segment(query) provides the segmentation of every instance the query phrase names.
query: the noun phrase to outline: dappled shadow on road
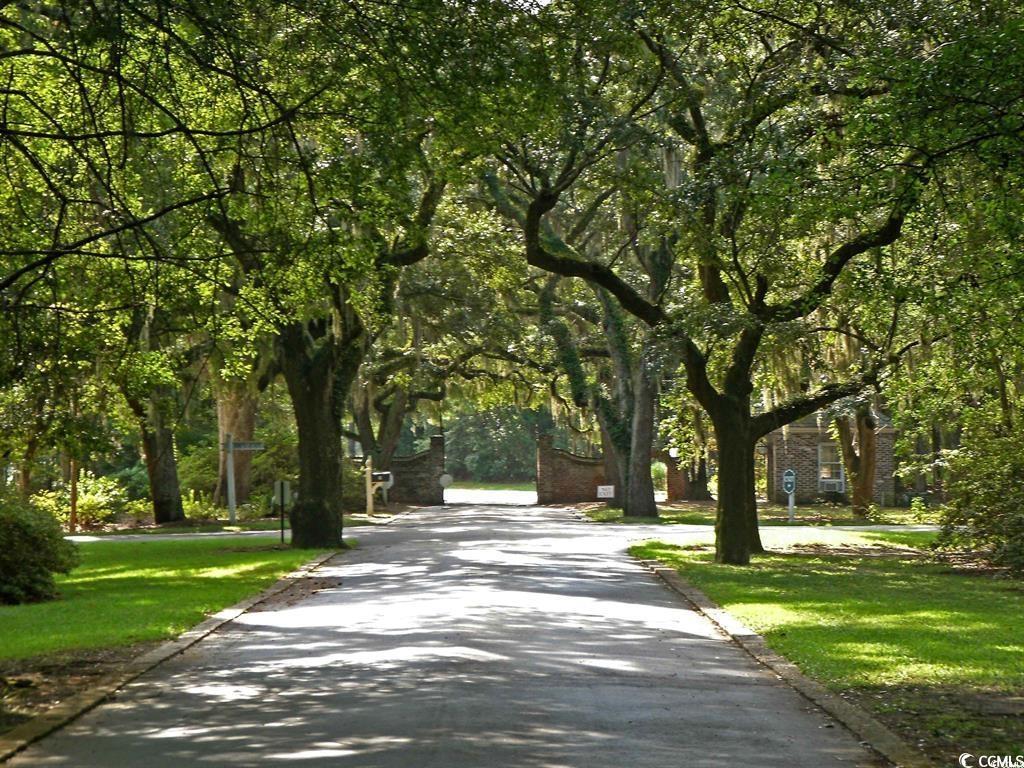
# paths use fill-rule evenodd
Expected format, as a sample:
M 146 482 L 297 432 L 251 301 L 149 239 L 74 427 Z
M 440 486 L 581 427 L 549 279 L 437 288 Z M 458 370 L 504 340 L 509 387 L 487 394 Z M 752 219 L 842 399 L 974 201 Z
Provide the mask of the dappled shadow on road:
M 224 631 L 122 692 L 117 699 L 26 756 L 31 765 L 252 765 L 258 762 L 307 765 L 453 768 L 457 766 L 723 766 L 756 762 L 757 766 L 870 765 L 867 753 L 777 681 L 760 670 L 624 556 L 609 554 L 608 540 L 550 510 L 508 511 L 475 509 L 419 512 L 318 572 L 320 591 L 287 594 L 230 624 Z

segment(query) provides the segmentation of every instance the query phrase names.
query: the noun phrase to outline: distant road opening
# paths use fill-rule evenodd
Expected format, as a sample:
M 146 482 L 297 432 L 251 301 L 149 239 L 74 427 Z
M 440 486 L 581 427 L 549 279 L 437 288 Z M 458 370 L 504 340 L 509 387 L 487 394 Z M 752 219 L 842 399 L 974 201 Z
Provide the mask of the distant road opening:
M 537 491 L 492 489 L 480 488 L 451 488 L 445 489 L 444 498 L 446 504 L 501 505 L 528 506 L 537 504 Z

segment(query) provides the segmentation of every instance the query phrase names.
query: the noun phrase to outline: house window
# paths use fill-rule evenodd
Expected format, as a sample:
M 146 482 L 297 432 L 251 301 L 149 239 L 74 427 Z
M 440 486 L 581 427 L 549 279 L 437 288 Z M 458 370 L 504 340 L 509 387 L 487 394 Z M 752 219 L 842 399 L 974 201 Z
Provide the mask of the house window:
M 841 453 L 838 445 L 834 443 L 823 443 L 818 445 L 818 490 L 822 493 L 845 493 L 845 479 Z

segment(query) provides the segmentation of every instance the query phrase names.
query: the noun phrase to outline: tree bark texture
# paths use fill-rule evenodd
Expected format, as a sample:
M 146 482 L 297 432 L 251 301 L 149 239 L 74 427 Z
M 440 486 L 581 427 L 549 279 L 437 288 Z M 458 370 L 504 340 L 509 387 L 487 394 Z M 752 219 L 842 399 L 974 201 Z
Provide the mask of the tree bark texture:
M 697 501 L 706 501 L 714 499 L 709 489 L 708 466 L 706 456 L 703 455 L 691 464 L 690 471 L 689 494 L 686 499 Z
M 614 485 L 614 497 L 607 502 L 610 508 L 622 508 L 624 495 L 623 490 L 626 484 L 626 478 L 623 459 L 610 433 L 605 419 L 598 409 L 598 421 L 600 426 L 602 453 L 606 482 Z
M 362 341 L 345 344 L 323 339 L 317 347 L 311 344 L 304 326 L 297 323 L 287 326 L 281 333 L 281 366 L 288 388 L 297 425 L 299 460 L 299 496 L 291 511 L 292 545 L 298 548 L 337 548 L 343 546 L 342 487 L 343 439 L 341 425 L 345 402 L 363 356 Z
M 836 420 L 839 442 L 850 491 L 852 512 L 857 516 L 864 517 L 874 500 L 874 490 L 876 475 L 877 451 L 876 420 L 869 405 L 859 405 L 852 417 L 841 417 Z
M 259 396 L 247 381 L 223 381 L 217 388 L 217 410 L 219 445 L 223 446 L 229 433 L 235 441 L 253 441 Z M 248 502 L 251 492 L 252 461 L 255 455 L 250 451 L 234 452 L 235 495 L 237 503 L 242 504 Z M 213 498 L 216 505 L 225 506 L 227 499 L 227 474 L 226 453 L 222 448 L 219 452 L 218 479 Z
M 173 430 L 169 419 L 161 406 L 160 394 L 156 393 L 145 402 L 130 398 L 129 403 L 139 420 L 143 450 L 149 483 L 155 522 L 159 524 L 181 521 L 185 519 L 177 468 Z
M 658 513 L 654 493 L 654 487 L 651 470 L 654 422 L 654 409 L 657 396 L 657 386 L 647 361 L 639 360 L 637 364 L 633 382 L 633 408 L 631 430 L 631 449 L 629 458 L 628 481 L 624 503 L 624 515 L 631 517 L 656 517 Z
M 718 491 L 716 525 L 716 562 L 729 564 L 744 565 L 749 563 L 751 554 L 764 551 L 759 535 L 756 502 L 754 467 L 756 438 L 751 430 L 746 413 L 722 404 L 712 416 L 718 450 Z

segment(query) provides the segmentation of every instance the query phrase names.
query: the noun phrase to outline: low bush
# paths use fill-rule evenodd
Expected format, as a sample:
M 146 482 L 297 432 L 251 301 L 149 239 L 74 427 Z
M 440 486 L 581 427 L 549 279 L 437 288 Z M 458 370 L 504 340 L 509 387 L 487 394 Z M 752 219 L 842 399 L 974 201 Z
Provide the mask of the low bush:
M 178 458 L 178 468 L 179 482 L 184 496 L 193 493 L 212 497 L 218 481 L 219 449 L 216 444 L 201 443 L 203 444 L 193 445 Z
M 940 545 L 965 547 L 985 554 L 995 563 L 1020 574 L 1024 573 L 1024 456 L 1020 448 L 1024 429 L 978 429 L 966 433 L 962 448 L 948 453 L 947 458 L 950 479 L 948 485 L 950 500 L 944 511 Z
M 63 532 L 57 520 L 46 512 L 16 498 L 4 495 L 0 497 L 0 603 L 13 604 L 46 600 L 56 596 L 54 573 L 68 573 L 78 562 L 78 553 L 75 545 L 63 538 Z
M 122 485 L 111 477 L 97 477 L 88 472 L 82 472 L 78 485 L 77 523 L 83 529 L 95 528 L 105 523 L 112 522 L 126 512 L 128 503 L 127 493 Z M 66 527 L 69 523 L 71 504 L 69 485 L 62 485 L 53 490 L 38 493 L 31 497 L 32 506 L 50 515 Z

